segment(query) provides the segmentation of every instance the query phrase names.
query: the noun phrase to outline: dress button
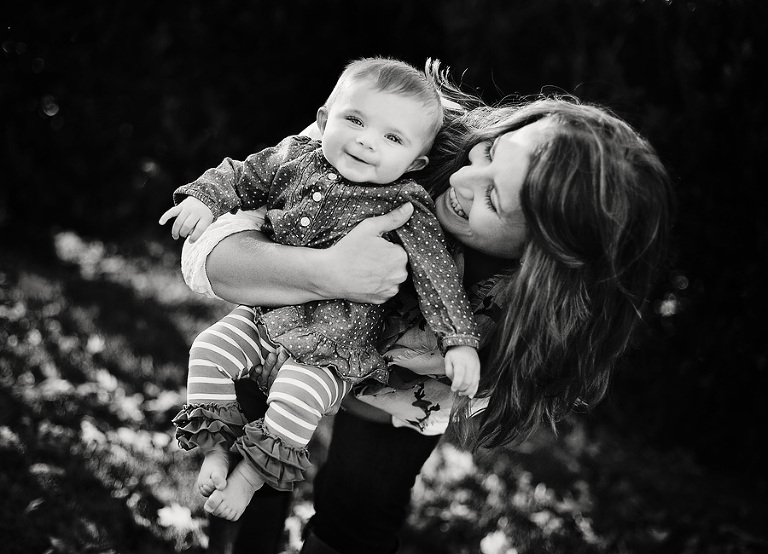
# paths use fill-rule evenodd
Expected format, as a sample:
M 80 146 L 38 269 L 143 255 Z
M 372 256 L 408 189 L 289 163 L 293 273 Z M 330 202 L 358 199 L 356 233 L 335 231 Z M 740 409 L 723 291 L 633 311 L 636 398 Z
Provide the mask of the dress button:
M 318 202 L 322 199 L 322 195 L 321 193 L 316 191 L 312 195 L 312 199 L 317 202 Z
M 305 216 L 300 219 L 300 224 L 302 227 L 306 227 L 309 226 L 310 222 L 310 219 L 307 217 Z
M 334 173 L 329 173 L 327 177 L 328 177 L 328 179 L 332 180 L 332 181 L 337 179 L 337 175 Z

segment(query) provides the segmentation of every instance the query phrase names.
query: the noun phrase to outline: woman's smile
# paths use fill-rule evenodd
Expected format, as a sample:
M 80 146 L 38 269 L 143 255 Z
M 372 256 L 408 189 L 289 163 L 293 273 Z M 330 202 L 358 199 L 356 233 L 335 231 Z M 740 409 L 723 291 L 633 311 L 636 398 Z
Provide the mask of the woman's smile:
M 528 169 L 532 154 L 551 134 L 552 123 L 549 118 L 545 118 L 476 145 L 468 152 L 467 164 L 450 176 L 450 187 L 436 203 L 437 217 L 446 232 L 452 235 L 464 245 L 478 251 L 495 257 L 512 258 L 519 256 L 525 239 L 525 222 L 520 205 L 520 194 Z
M 450 187 L 448 191 L 447 190 L 446 200 L 455 213 L 464 219 L 468 219 L 467 215 L 461 206 L 457 198 L 455 190 L 453 187 Z

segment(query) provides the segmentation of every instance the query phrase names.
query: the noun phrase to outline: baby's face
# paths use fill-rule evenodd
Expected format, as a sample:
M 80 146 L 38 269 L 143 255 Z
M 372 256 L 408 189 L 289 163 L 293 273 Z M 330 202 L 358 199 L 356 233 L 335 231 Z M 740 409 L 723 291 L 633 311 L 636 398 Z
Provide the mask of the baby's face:
M 420 101 L 406 96 L 380 91 L 365 82 L 353 84 L 333 102 L 326 114 L 327 119 L 322 136 L 322 149 L 327 160 L 349 181 L 359 183 L 388 184 L 400 178 L 404 173 L 422 168 L 427 164 L 426 150 L 433 137 L 430 125 L 433 119 L 428 110 Z

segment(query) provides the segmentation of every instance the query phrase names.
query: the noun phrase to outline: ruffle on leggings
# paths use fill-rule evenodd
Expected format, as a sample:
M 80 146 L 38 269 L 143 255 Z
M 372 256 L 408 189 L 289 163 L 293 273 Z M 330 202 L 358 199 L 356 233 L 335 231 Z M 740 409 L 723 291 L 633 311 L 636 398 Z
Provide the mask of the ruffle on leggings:
M 242 435 L 243 429 L 248 422 L 237 403 L 226 403 L 228 404 L 184 405 L 180 412 L 174 417 L 173 422 L 176 427 L 176 438 L 181 448 L 188 451 L 198 446 L 207 451 L 220 445 L 226 450 L 230 449 L 236 439 Z
M 281 439 L 273 435 L 265 428 L 263 418 L 246 425 L 243 436 L 237 439 L 234 449 L 261 474 L 267 484 L 278 490 L 293 491 L 294 483 L 305 480 L 305 473 L 311 465 L 308 450 L 304 448 L 299 448 L 283 443 Z

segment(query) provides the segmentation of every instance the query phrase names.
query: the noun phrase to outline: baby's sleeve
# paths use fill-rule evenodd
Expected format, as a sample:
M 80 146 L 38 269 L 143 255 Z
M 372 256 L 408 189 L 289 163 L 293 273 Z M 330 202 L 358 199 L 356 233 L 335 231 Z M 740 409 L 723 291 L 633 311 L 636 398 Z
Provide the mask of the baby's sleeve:
M 408 255 L 412 279 L 419 298 L 420 309 L 431 328 L 436 334 L 443 354 L 448 347 L 461 345 L 479 348 L 479 337 L 476 326 L 458 270 L 447 250 L 441 227 L 433 211 L 434 205 L 426 191 L 414 184 L 413 187 L 404 188 L 402 202 L 411 202 L 414 206 L 414 212 L 407 224 L 395 231 Z
M 215 168 L 208 169 L 196 180 L 175 190 L 173 196 L 175 205 L 188 196 L 196 198 L 205 204 L 217 218 L 225 213 L 237 210 L 254 210 L 266 203 L 275 175 L 280 167 L 304 148 L 309 139 L 302 137 L 288 137 L 275 146 L 267 148 L 250 155 L 243 161 L 226 158 Z
M 186 240 L 183 245 L 181 260 L 182 275 L 187 286 L 193 291 L 211 298 L 217 298 L 213 290 L 207 275 L 206 264 L 208 256 L 217 244 L 227 237 L 243 231 L 260 230 L 264 220 L 266 209 L 251 210 L 234 214 L 225 214 L 206 229 L 199 239 L 193 242 Z

